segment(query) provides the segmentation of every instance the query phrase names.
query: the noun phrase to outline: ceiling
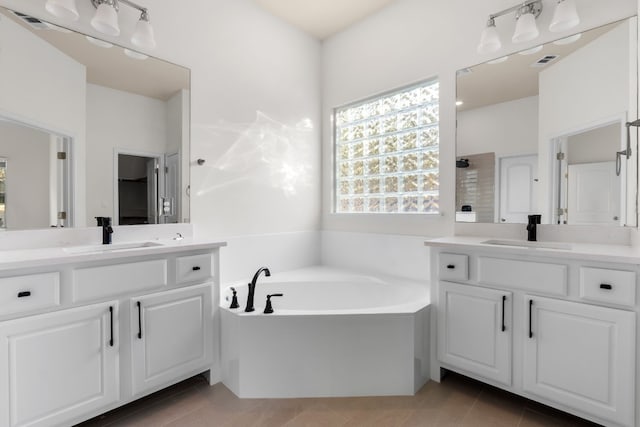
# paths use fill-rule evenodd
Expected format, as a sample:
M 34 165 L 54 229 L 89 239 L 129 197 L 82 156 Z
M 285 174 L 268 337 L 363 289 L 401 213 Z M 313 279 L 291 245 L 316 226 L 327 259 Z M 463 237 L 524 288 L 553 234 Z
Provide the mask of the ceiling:
M 349 26 L 383 8 L 396 0 L 253 0 L 259 5 L 274 15 L 299 28 L 320 40 L 324 39 L 343 30 Z

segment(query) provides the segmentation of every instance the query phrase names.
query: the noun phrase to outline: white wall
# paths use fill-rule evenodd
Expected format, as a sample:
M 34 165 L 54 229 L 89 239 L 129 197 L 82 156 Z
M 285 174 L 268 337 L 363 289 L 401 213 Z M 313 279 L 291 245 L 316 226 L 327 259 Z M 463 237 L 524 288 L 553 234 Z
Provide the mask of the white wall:
M 50 226 L 49 219 L 49 165 L 50 135 L 46 132 L 9 122 L 0 121 L 0 158 L 7 158 L 6 193 L 6 224 L 13 229 L 45 228 Z
M 453 234 L 459 225 L 454 226 L 455 180 L 455 80 L 456 70 L 476 64 L 567 35 L 549 33 L 548 28 L 556 1 L 543 0 L 544 10 L 537 22 L 542 35 L 534 41 L 515 46 L 510 41 L 515 25 L 513 18 L 498 18 L 496 23 L 503 42 L 503 48 L 494 54 L 480 55 L 476 53 L 476 46 L 489 14 L 513 6 L 513 0 L 505 0 L 428 2 L 423 0 L 399 0 L 349 29 L 327 40 L 323 48 L 323 229 L 335 230 L 436 236 Z M 380 215 L 362 216 L 332 214 L 332 173 L 331 108 L 434 76 L 440 79 L 440 141 L 441 217 L 433 217 L 406 215 Z M 604 2 L 596 0 L 583 0 L 578 3 L 581 20 L 580 26 L 570 32 L 580 31 L 636 14 L 638 3 L 634 0 L 617 0 Z
M 457 113 L 457 150 L 458 156 L 494 152 L 496 157 L 537 153 L 538 145 L 538 96 L 532 96 L 516 100 L 463 111 Z
M 73 160 L 77 176 L 84 176 L 85 124 L 85 92 L 86 72 L 85 67 L 10 20 L 0 17 L 0 115 L 55 133 L 72 137 L 75 156 Z M 85 224 L 85 180 L 76 180 L 74 196 L 75 219 L 78 224 Z
M 86 153 L 86 186 L 92 191 L 87 193 L 87 209 L 88 225 L 93 225 L 93 218 L 97 216 L 110 216 L 116 218 L 118 213 L 114 211 L 114 150 L 126 148 L 127 153 L 152 154 L 163 154 L 166 149 L 166 125 L 167 107 L 165 102 L 147 97 L 92 84 L 87 84 L 86 137 L 87 142 Z

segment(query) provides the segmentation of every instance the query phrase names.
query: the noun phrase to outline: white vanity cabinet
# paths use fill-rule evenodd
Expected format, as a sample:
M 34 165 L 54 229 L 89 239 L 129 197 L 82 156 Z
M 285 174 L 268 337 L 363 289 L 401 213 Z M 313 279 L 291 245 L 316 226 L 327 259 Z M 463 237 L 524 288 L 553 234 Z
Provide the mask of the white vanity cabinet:
M 633 425 L 635 354 L 635 313 L 629 311 L 540 297 L 525 295 L 528 331 L 524 344 L 523 387 L 525 391 L 624 425 Z
M 507 385 L 511 385 L 511 333 L 512 325 L 510 320 L 512 299 L 511 293 L 507 292 L 446 282 L 441 282 L 439 286 L 438 335 L 437 347 L 439 360 Z
M 48 260 L 33 268 L 0 268 L 0 301 L 4 304 L 0 310 L 0 426 L 67 426 L 86 420 L 199 373 L 209 372 L 210 379 L 218 377 L 217 329 L 219 276 L 219 248 L 223 243 L 211 243 L 193 247 L 186 245 L 170 250 L 118 254 L 75 256 L 67 262 L 54 263 Z
M 212 361 L 212 350 L 211 287 L 208 283 L 144 296 L 131 300 L 131 317 L 130 334 L 132 354 L 132 389 L 134 395 L 139 395 L 172 379 L 188 373 Z
M 432 378 L 439 382 L 440 368 L 450 369 L 540 402 L 608 426 L 640 426 L 640 408 L 635 398 L 639 395 L 637 376 L 640 362 L 636 359 L 639 303 L 635 299 L 640 258 L 622 257 L 619 262 L 615 257 L 588 253 L 583 256 L 574 252 L 558 250 L 552 251 L 527 248 L 497 248 L 476 243 L 466 246 L 458 241 L 454 245 L 446 242 L 427 242 L 431 249 L 432 302 L 436 307 L 433 326 Z
M 40 426 L 63 425 L 65 421 L 114 403 L 119 400 L 119 368 L 118 305 L 117 301 L 102 303 L 0 322 L 0 406 L 0 426 Z

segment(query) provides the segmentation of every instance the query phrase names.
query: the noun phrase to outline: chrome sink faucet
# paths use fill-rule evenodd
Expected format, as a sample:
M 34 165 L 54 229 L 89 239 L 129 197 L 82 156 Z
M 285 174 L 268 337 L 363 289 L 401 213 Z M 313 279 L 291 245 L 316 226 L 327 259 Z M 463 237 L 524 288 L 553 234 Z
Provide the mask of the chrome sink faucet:
M 258 278 L 263 271 L 266 277 L 270 277 L 271 274 L 269 269 L 265 267 L 261 267 L 263 268 L 258 269 L 254 275 L 252 281 L 248 284 L 249 290 L 245 312 L 250 312 L 254 311 L 254 300 L 255 288 Z

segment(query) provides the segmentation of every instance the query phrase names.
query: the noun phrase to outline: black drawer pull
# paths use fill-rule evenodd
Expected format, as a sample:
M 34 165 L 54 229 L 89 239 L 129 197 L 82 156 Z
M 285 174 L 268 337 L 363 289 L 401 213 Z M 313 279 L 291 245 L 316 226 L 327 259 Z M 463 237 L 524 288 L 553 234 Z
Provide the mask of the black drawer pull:
M 113 306 L 109 306 L 110 320 L 110 337 L 109 344 L 112 348 L 114 345 L 114 310 Z
M 529 300 L 529 337 L 530 339 L 533 338 L 532 323 L 532 314 L 533 300 Z
M 610 284 L 601 283 L 600 285 L 600 289 L 608 290 L 612 290 L 612 285 Z
M 193 266 L 192 269 L 194 271 L 198 271 L 202 268 L 198 266 L 197 266 Z
M 448 269 L 455 269 L 455 265 L 451 264 L 449 264 L 445 267 Z
M 502 297 L 502 324 L 501 329 L 503 333 L 506 329 L 505 320 L 505 305 L 507 297 L 504 294 Z
M 137 304 L 138 312 L 138 324 L 139 328 L 137 336 L 138 336 L 138 339 L 142 339 L 142 319 L 141 306 L 141 302 L 139 301 L 137 301 L 136 306 Z
M 31 291 L 22 291 L 17 294 L 18 299 L 19 298 L 27 297 L 31 296 Z

